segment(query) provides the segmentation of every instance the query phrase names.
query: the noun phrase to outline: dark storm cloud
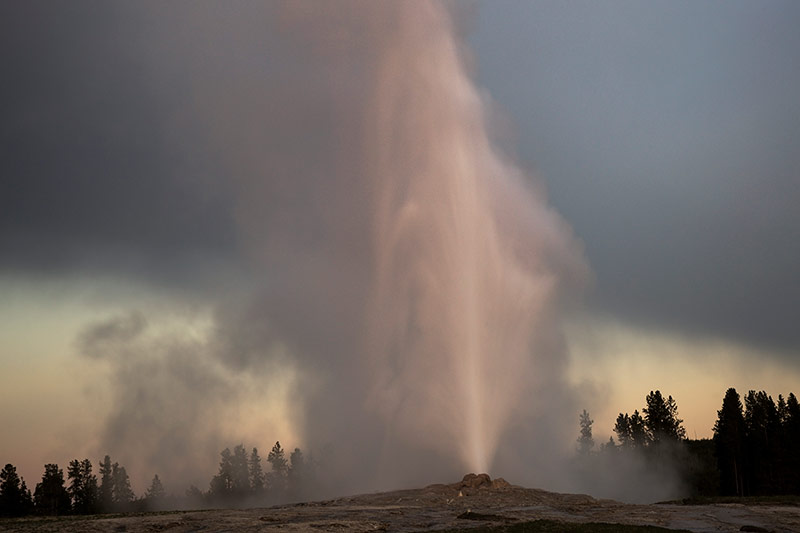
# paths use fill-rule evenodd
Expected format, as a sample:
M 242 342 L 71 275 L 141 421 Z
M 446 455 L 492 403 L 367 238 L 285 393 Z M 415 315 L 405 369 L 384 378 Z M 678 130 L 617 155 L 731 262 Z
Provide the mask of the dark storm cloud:
M 583 240 L 597 279 L 593 302 L 598 310 L 657 327 L 671 327 L 685 333 L 716 335 L 795 352 L 800 348 L 800 284 L 797 273 L 800 262 L 800 90 L 800 6 L 795 2 L 671 2 L 485 3 L 474 38 L 481 82 L 514 119 L 522 157 L 536 167 L 548 184 L 551 199 Z
M 171 126 L 187 95 L 185 85 L 153 76 L 146 53 L 147 25 L 137 11 L 116 2 L 61 2 L 4 2 L 0 8 L 0 59 L 3 81 L 0 85 L 0 108 L 3 119 L 0 128 L 0 269 L 43 270 L 56 273 L 90 266 L 117 269 L 135 264 L 150 277 L 159 277 L 163 270 L 186 268 L 186 256 L 223 256 L 231 251 L 232 233 L 229 193 L 222 180 L 211 179 L 220 172 L 199 134 L 186 127 L 177 136 Z
M 765 345 L 798 349 L 800 234 L 800 72 L 800 9 L 795 2 L 528 3 L 493 2 L 480 5 L 473 37 L 479 81 L 508 112 L 518 132 L 520 155 L 546 179 L 552 201 L 582 238 L 596 277 L 595 304 L 598 310 L 687 332 L 727 336 Z M 0 269 L 62 273 L 65 269 L 122 270 L 173 281 L 210 260 L 236 261 L 234 218 L 263 218 L 265 225 L 292 230 L 272 232 L 272 238 L 286 238 L 273 284 L 303 285 L 318 258 L 332 254 L 312 251 L 328 240 L 325 207 L 337 192 L 322 178 L 344 148 L 327 133 L 347 124 L 346 112 L 335 112 L 324 92 L 309 90 L 333 79 L 323 60 L 298 52 L 314 35 L 278 36 L 269 4 L 196 4 L 196 10 L 161 3 L 73 2 L 19 2 L 0 5 L 0 112 Z M 237 181 L 252 168 L 273 162 L 292 162 L 271 169 L 271 179 L 234 209 Z M 357 66 L 337 79 L 359 101 Z M 354 212 L 341 233 L 362 231 L 364 221 Z M 312 47 L 334 50 L 342 43 L 318 41 Z M 351 249 L 337 252 L 342 257 L 364 251 Z M 303 107 L 291 105 L 302 94 Z

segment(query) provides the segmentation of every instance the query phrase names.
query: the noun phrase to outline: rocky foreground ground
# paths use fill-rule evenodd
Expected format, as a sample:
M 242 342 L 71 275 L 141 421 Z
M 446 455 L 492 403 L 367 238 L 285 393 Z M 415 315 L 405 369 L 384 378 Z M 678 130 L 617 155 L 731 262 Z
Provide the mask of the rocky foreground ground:
M 702 532 L 739 531 L 800 532 L 800 507 L 791 505 L 743 505 L 739 504 L 683 505 L 662 504 L 634 505 L 608 500 L 598 500 L 586 495 L 562 494 L 513 486 L 501 479 L 491 480 L 488 475 L 467 474 L 461 482 L 445 485 L 432 485 L 424 488 L 354 496 L 325 501 L 287 505 L 263 509 L 191 511 L 114 516 L 51 518 L 30 518 L 0 522 L 0 531 L 47 532 L 51 531 L 100 532 L 261 532 L 275 531 L 318 532 L 372 531 L 407 532 L 453 530 L 525 531 L 529 523 L 546 519 L 549 527 L 573 524 L 582 531 L 594 530 L 590 523 L 629 525 L 645 525 Z M 562 531 L 571 529 L 536 529 L 531 531 Z M 602 531 L 613 531 L 615 527 L 607 528 Z

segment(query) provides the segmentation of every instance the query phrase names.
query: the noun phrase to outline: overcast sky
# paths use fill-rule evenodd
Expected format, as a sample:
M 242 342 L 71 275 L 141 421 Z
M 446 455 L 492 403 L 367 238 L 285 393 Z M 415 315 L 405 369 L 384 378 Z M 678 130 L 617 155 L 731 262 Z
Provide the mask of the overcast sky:
M 800 8 L 795 2 L 677 2 L 499 2 L 483 8 L 474 38 L 480 81 L 513 119 L 519 139 L 519 154 L 547 181 L 552 201 L 583 239 L 596 279 L 595 309 L 651 324 L 786 349 L 796 356 L 800 347 L 800 285 L 797 270 L 800 260 L 800 102 L 800 34 L 796 30 Z
M 495 0 L 479 4 L 465 18 L 476 83 L 506 119 L 501 143 L 547 188 L 549 200 L 581 240 L 594 281 L 584 295 L 583 321 L 606 324 L 668 343 L 680 338 L 686 350 L 726 346 L 740 358 L 728 364 L 756 364 L 760 358 L 796 377 L 800 364 L 800 34 L 800 5 L 797 1 L 527 2 Z M 248 86 L 276 88 L 284 77 L 315 83 L 315 65 L 299 63 L 292 49 L 255 23 L 237 28 L 236 9 L 197 3 L 191 14 L 173 4 L 156 15 L 158 3 L 8 1 L 0 5 L 0 312 L 10 320 L 0 328 L 0 385 L 21 369 L 21 354 L 37 353 L 24 382 L 33 384 L 91 321 L 82 319 L 87 291 L 107 306 L 86 316 L 138 307 L 146 299 L 209 303 L 249 283 L 250 265 L 237 231 L 236 164 L 220 155 L 215 132 L 207 132 L 186 103 L 213 97 L 213 91 L 248 91 Z M 14 326 L 15 323 L 69 324 L 52 345 L 25 339 L 36 331 Z M 267 223 L 279 221 L 281 205 L 301 199 L 284 196 L 278 183 L 263 202 Z M 15 418 L 16 400 L 2 398 L 0 420 L 38 427 L 34 418 Z M 743 386 L 787 394 L 782 382 L 766 381 Z M 272 138 L 275 150 L 291 150 L 292 135 Z M 318 101 L 305 118 L 318 120 L 327 102 Z M 639 405 L 610 405 L 610 411 L 631 411 Z M 594 346 L 605 355 L 620 345 Z M 701 406 L 713 418 L 717 403 Z M 307 148 L 326 140 L 303 138 Z M 203 27 L 207 42 L 192 40 Z M 249 69 L 247 79 L 227 79 Z M 211 96 L 202 92 L 204 84 L 214 86 Z M 725 388 L 712 394 L 720 402 Z
M 547 184 L 551 200 L 582 239 L 597 282 L 590 296 L 597 311 L 688 332 L 721 336 L 796 352 L 800 347 L 800 287 L 796 273 L 800 258 L 800 104 L 800 35 L 796 30 L 800 9 L 794 2 L 500 2 L 480 6 L 470 39 L 476 56 L 478 81 L 511 120 L 518 157 Z M 118 4 L 80 2 L 61 7 L 39 2 L 8 2 L 3 5 L 2 60 L 7 77 L 0 94 L 3 109 L 0 232 L 2 271 L 59 276 L 72 269 L 130 269 L 130 260 L 111 265 L 120 253 L 132 255 L 141 275 L 158 281 L 194 253 L 235 261 L 230 192 L 222 180 L 204 180 L 197 174 L 214 174 L 214 159 L 191 145 L 193 131 L 170 131 L 177 103 L 186 93 L 179 76 L 156 78 L 147 42 L 149 29 Z M 181 53 L 178 35 L 170 53 Z

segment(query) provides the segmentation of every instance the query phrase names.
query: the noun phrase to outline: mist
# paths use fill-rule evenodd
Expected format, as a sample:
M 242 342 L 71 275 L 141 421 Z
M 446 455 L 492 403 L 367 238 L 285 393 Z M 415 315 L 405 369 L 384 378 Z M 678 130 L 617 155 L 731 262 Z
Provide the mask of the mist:
M 136 310 L 87 327 L 78 342 L 84 354 L 108 365 L 113 401 L 97 453 L 109 453 L 148 480 L 154 471 L 172 486 L 205 485 L 222 448 L 243 442 L 266 450 L 277 439 L 310 451 L 328 449 L 337 493 L 394 488 L 458 479 L 467 471 L 485 471 L 519 484 L 562 489 L 571 484 L 562 471 L 573 451 L 578 395 L 567 383 L 568 355 L 562 333 L 563 314 L 576 302 L 589 275 L 580 244 L 565 221 L 548 205 L 543 185 L 516 165 L 502 118 L 489 96 L 474 85 L 472 57 L 462 38 L 470 13 L 451 3 L 351 2 L 320 4 L 299 2 L 178 5 L 125 6 L 149 36 L 140 43 L 145 75 L 156 89 L 171 86 L 173 110 L 164 128 L 186 168 L 204 169 L 181 178 L 233 198 L 237 251 L 244 274 L 237 289 L 211 302 L 212 318 L 202 334 L 152 333 L 148 318 Z

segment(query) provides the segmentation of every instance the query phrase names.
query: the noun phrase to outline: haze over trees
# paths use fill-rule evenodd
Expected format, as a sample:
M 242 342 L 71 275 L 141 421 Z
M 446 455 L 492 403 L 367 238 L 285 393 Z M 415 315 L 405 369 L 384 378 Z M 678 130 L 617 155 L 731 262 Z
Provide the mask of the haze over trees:
M 777 402 L 764 391 L 748 391 L 743 402 L 736 390 L 730 387 L 725 393 L 713 431 L 713 439 L 687 440 L 676 400 L 656 390 L 649 393 L 641 410 L 618 414 L 613 429 L 615 437 L 597 447 L 593 435 L 594 421 L 585 409 L 579 416 L 579 435 L 576 445 L 578 463 L 583 472 L 594 471 L 610 479 L 630 473 L 631 461 L 650 475 L 653 483 L 666 482 L 667 475 L 677 475 L 687 496 L 741 496 L 783 494 L 800 494 L 800 406 L 795 395 L 778 396 Z M 32 493 L 13 464 L 6 464 L 0 472 L 0 516 L 11 517 L 33 514 L 56 515 L 218 507 L 256 507 L 315 498 L 326 482 L 317 462 L 296 447 L 289 455 L 277 441 L 266 457 L 266 468 L 257 448 L 246 449 L 243 443 L 221 451 L 217 472 L 210 480 L 207 492 L 193 485 L 180 494 L 169 492 L 157 473 L 141 496 L 137 498 L 132 489 L 126 469 L 107 455 L 99 462 L 96 475 L 89 459 L 69 461 L 66 477 L 57 464 L 45 464 L 41 480 Z
M 592 425 L 594 421 L 591 419 L 589 413 L 584 409 L 579 417 L 580 423 L 580 436 L 577 441 L 578 445 L 578 452 L 582 454 L 589 454 L 594 447 L 594 440 L 592 434 Z
M 211 478 L 207 492 L 192 485 L 181 494 L 169 493 L 156 473 L 142 496 L 137 498 L 132 489 L 126 469 L 107 455 L 98 463 L 99 480 L 89 459 L 69 461 L 66 480 L 63 471 L 55 464 L 46 464 L 41 481 L 32 495 L 12 464 L 7 464 L 0 472 L 0 516 L 87 514 L 178 509 L 233 507 L 256 507 L 311 498 L 317 494 L 312 483 L 316 476 L 317 463 L 311 458 L 306 458 L 300 448 L 295 448 L 288 460 L 280 442 L 276 442 L 266 459 L 270 469 L 265 473 L 258 450 L 255 446 L 248 455 L 243 444 L 221 450 L 217 473 Z
M 619 413 L 613 428 L 617 441 L 611 438 L 596 451 L 590 442 L 592 421 L 585 409 L 580 416 L 579 457 L 584 457 L 580 467 L 583 473 L 592 472 L 612 478 L 633 463 L 648 471 L 673 472 L 682 487 L 682 491 L 692 496 L 738 496 L 800 494 L 800 407 L 794 393 L 785 398 L 779 394 L 777 403 L 765 392 L 749 391 L 742 402 L 736 390 L 730 387 L 725 394 L 713 430 L 713 439 L 687 439 L 676 401 L 670 396 L 664 397 L 660 391 L 650 391 L 641 412 Z

